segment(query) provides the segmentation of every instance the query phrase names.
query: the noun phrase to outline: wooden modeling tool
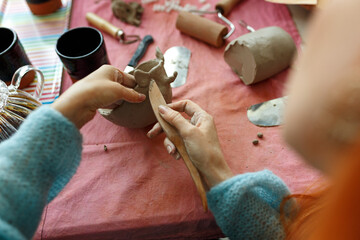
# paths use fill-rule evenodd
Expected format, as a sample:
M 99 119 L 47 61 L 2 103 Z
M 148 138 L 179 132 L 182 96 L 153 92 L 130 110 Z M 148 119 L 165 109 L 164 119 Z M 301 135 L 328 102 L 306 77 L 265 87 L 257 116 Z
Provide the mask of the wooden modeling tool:
M 90 12 L 89 11 L 86 15 L 86 20 L 91 24 L 97 28 L 104 31 L 120 41 L 120 43 L 126 44 L 130 44 L 140 40 L 140 37 L 137 35 L 126 35 L 122 29 L 118 27 L 115 26 L 109 22 L 95 14 Z
M 228 31 L 227 27 L 223 25 L 218 23 L 191 13 L 182 11 L 178 15 L 176 23 L 176 28 L 182 32 L 204 42 L 216 47 L 222 47 L 225 41 L 234 32 L 235 28 L 234 24 L 225 17 L 237 3 L 242 0 L 222 0 L 217 3 L 215 7 L 216 11 L 191 11 L 193 12 L 204 13 L 217 14 L 218 17 L 230 27 L 230 31 Z
M 158 111 L 158 107 L 161 105 L 166 105 L 166 102 L 159 89 L 155 81 L 151 80 L 149 88 L 149 97 L 152 108 L 157 119 L 159 123 L 166 135 L 170 140 L 176 147 L 179 153 L 182 157 L 186 166 L 188 169 L 193 180 L 195 184 L 201 199 L 204 211 L 207 212 L 208 208 L 206 194 L 204 186 L 199 173 L 197 169 L 191 161 L 187 152 L 183 141 L 176 129 L 175 129 L 161 117 Z

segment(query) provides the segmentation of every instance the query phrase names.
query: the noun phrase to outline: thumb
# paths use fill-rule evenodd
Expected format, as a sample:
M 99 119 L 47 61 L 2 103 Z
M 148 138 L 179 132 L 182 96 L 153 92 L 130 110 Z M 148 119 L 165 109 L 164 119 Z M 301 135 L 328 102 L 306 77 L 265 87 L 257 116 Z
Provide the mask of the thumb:
M 167 106 L 161 105 L 159 107 L 159 112 L 160 114 L 164 119 L 166 121 L 173 126 L 179 131 L 180 135 L 184 135 L 182 133 L 187 129 L 192 126 L 179 112 L 175 111 Z
M 116 84 L 117 89 L 116 93 L 117 92 L 118 99 L 122 99 L 128 102 L 137 103 L 144 101 L 146 97 L 144 94 L 139 93 L 133 89 L 125 87 L 125 86 L 118 84 Z

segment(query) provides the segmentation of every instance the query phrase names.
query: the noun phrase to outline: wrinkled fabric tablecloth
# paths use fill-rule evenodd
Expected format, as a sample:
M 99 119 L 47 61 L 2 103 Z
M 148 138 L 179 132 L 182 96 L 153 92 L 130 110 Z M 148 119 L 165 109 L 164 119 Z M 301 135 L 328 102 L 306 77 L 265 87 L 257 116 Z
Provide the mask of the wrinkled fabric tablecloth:
M 34 239 L 209 239 L 222 236 L 221 230 L 217 226 L 211 213 L 204 213 L 198 193 L 186 167 L 182 160 L 177 161 L 168 155 L 163 145 L 163 136 L 152 139 L 147 139 L 146 134 L 150 127 L 142 129 L 129 129 L 113 124 L 98 114 L 95 118 L 81 129 L 84 139 L 82 161 L 76 174 L 60 195 L 44 209 L 43 219 Z M 152 35 L 155 41 L 149 48 L 141 61 L 155 58 L 155 47 L 159 46 L 163 52 L 173 46 L 184 46 L 190 49 L 192 53 L 188 71 L 187 83 L 183 86 L 173 89 L 173 100 L 190 99 L 197 103 L 214 117 L 224 154 L 232 170 L 237 174 L 269 169 L 282 178 L 293 192 L 301 191 L 314 181 L 318 174 L 299 159 L 295 153 L 288 149 L 281 136 L 281 127 L 261 128 L 254 125 L 247 120 L 246 111 L 250 105 L 282 96 L 288 73 L 287 70 L 265 81 L 252 86 L 246 86 L 242 82 L 224 61 L 223 56 L 225 47 L 215 48 L 181 33 L 175 27 L 177 13 L 173 11 L 169 13 L 153 11 L 153 4 L 164 4 L 164 0 L 149 4 L 143 4 L 145 9 L 140 27 L 135 27 L 124 23 L 114 17 L 112 13 L 110 0 L 92 0 L 87 1 L 73 0 L 73 6 L 70 27 L 89 26 L 84 17 L 87 12 L 93 12 L 125 30 L 125 34 Z M 240 18 L 256 29 L 273 25 L 280 26 L 288 32 L 299 47 L 301 40 L 287 7 L 283 5 L 268 3 L 263 0 L 244 0 L 233 9 L 228 18 L 235 23 L 236 30 L 228 41 L 248 32 L 236 23 Z M 105 42 L 111 64 L 123 70 L 136 50 L 137 44 L 125 45 L 121 44 L 115 39 L 104 33 Z M 63 83 L 63 92 L 71 85 L 70 77 L 65 73 Z M 261 131 L 264 136 L 256 147 L 251 143 Z M 201 7 L 201 2 L 182 0 L 181 5 L 188 3 Z M 218 22 L 216 15 L 206 15 L 205 17 Z M 213 9 L 216 0 L 208 0 Z M 107 151 L 103 150 L 106 144 Z

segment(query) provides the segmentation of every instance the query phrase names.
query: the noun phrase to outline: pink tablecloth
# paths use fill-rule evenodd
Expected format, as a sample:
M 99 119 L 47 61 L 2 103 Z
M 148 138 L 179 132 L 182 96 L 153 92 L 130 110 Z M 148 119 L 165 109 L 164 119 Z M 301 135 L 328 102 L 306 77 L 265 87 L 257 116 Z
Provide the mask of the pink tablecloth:
M 43 220 L 35 238 L 50 239 L 208 239 L 222 236 L 221 231 L 216 225 L 211 212 L 204 213 L 195 187 L 183 162 L 173 160 L 166 152 L 162 144 L 163 136 L 150 141 L 145 135 L 148 129 L 128 129 L 115 125 L 98 115 L 81 130 L 84 137 L 84 147 L 81 165 L 73 179 L 53 202 L 45 210 Z M 192 53 L 186 85 L 173 89 L 174 96 L 173 100 L 190 99 L 196 102 L 214 116 L 220 139 L 227 161 L 235 173 L 241 173 L 269 169 L 282 178 L 288 185 L 292 191 L 300 191 L 316 178 L 316 173 L 301 162 L 299 158 L 286 147 L 281 137 L 281 127 L 267 128 L 260 128 L 253 125 L 247 120 L 246 111 L 250 105 L 281 96 L 286 82 L 287 71 L 254 86 L 245 86 L 223 60 L 224 47 L 217 49 L 180 33 L 175 27 L 177 12 L 165 13 L 153 13 L 151 4 L 145 6 L 141 27 L 134 27 L 121 22 L 112 15 L 109 0 L 86 1 L 74 0 L 72 13 L 71 28 L 88 25 L 85 19 L 86 12 L 93 12 L 122 28 L 127 34 L 152 35 L 155 40 L 144 57 L 143 61 L 154 58 L 156 45 L 163 51 L 173 46 L 183 45 L 190 49 Z M 256 29 L 272 25 L 280 26 L 290 33 L 299 46 L 300 38 L 286 6 L 268 3 L 262 0 L 245 0 L 234 9 L 228 17 L 234 22 L 242 18 Z M 110 36 L 104 34 L 107 49 L 111 63 L 124 70 L 138 44 L 122 45 Z M 265 135 L 258 146 L 253 146 L 252 141 L 260 131 Z M 237 29 L 230 40 L 247 32 L 236 24 Z M 67 89 L 72 83 L 66 73 L 62 88 Z M 216 21 L 216 16 L 211 15 L 206 17 Z M 192 1 L 193 5 L 200 5 L 199 1 Z M 214 7 L 215 1 L 209 0 Z M 103 151 L 106 144 L 108 151 Z

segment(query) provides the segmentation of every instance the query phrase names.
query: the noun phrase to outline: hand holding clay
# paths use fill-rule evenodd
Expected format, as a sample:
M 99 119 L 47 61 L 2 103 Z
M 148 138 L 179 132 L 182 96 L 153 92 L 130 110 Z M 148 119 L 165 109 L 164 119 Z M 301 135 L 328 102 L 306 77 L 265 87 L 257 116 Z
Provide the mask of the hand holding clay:
M 175 79 L 178 72 L 174 72 L 172 76 L 167 76 L 164 65 L 164 57 L 159 48 L 156 48 L 156 58 L 142 63 L 135 67 L 134 71 L 129 72 L 129 74 L 133 75 L 135 83 L 134 90 L 140 93 L 148 95 L 150 83 L 153 79 L 157 84 L 167 104 L 172 101 L 172 89 L 170 85 Z M 124 102 L 113 109 L 99 109 L 99 113 L 108 120 L 120 126 L 131 128 L 142 128 L 151 125 L 157 121 L 152 108 L 148 97 L 147 99 L 139 104 L 133 104 L 128 102 Z
M 75 83 L 51 105 L 52 107 L 61 113 L 76 125 L 80 129 L 82 126 L 93 118 L 98 108 L 105 108 L 115 106 L 116 102 L 123 100 L 130 102 L 137 103 L 144 101 L 145 97 L 146 96 L 130 88 L 135 86 L 134 77 L 121 71 L 114 67 L 108 65 L 104 65 L 86 77 Z
M 196 104 L 189 100 L 185 100 L 179 102 L 168 104 L 168 106 L 159 106 L 159 114 L 170 124 L 177 129 L 184 142 L 188 154 L 193 163 L 202 174 L 207 182 L 210 188 L 233 176 L 233 174 L 230 169 L 225 160 L 221 149 L 215 125 L 212 116 L 207 113 Z M 165 146 L 170 154 L 176 157 L 176 150 L 173 144 L 166 138 L 164 141 Z M 148 132 L 148 136 L 151 138 L 161 133 L 161 128 L 158 123 Z M 182 116 L 179 112 L 184 112 L 191 117 L 190 122 Z

